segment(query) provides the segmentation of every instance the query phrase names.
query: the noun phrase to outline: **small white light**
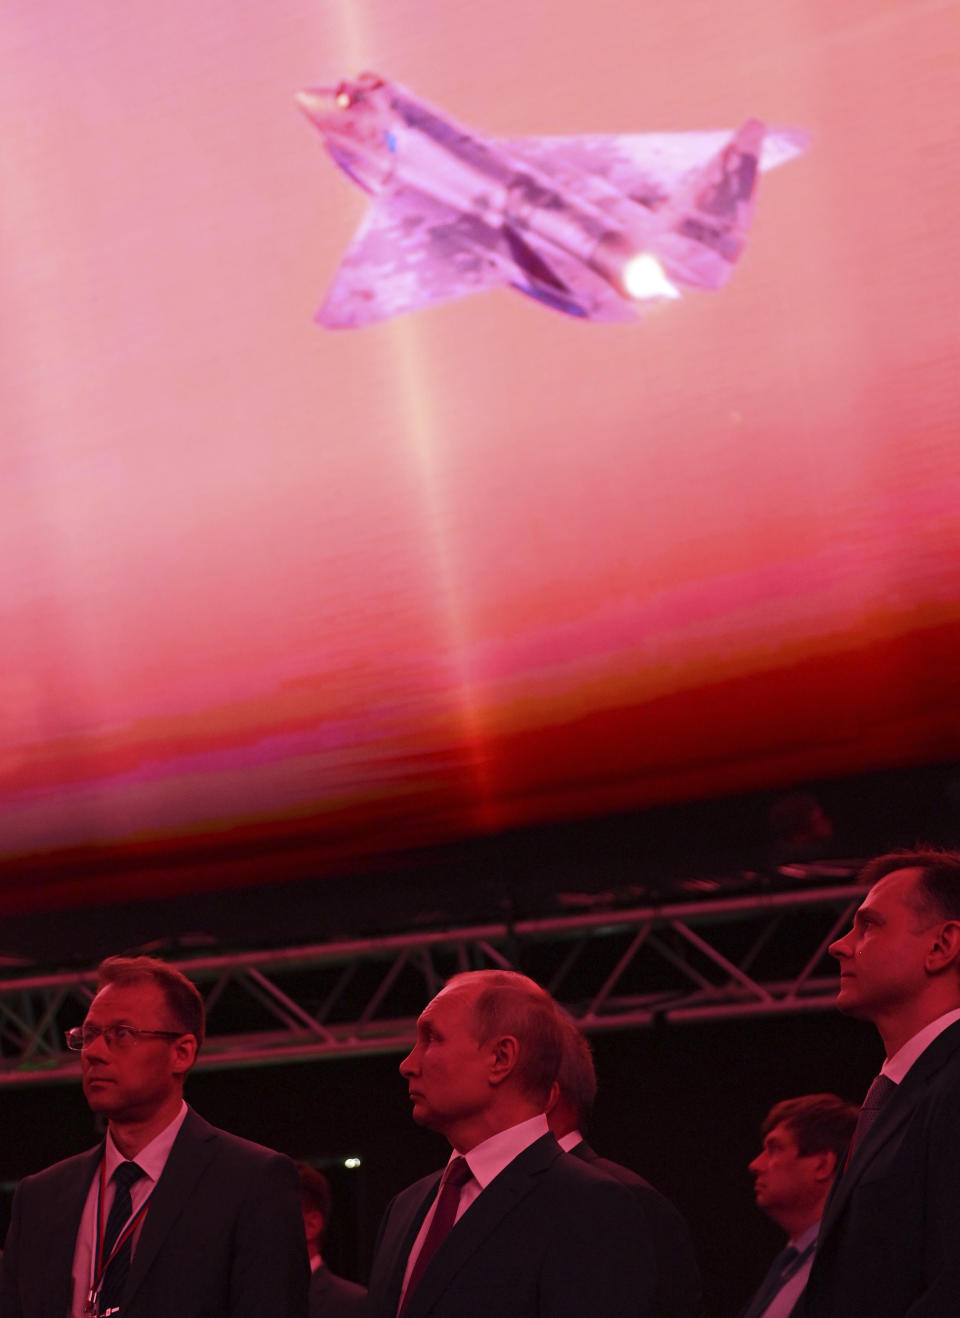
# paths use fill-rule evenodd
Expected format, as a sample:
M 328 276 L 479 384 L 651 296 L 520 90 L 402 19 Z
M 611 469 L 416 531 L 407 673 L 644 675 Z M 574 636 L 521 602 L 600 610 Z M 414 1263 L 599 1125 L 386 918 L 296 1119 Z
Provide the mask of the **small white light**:
M 344 1167 L 348 1169 L 358 1169 L 361 1165 L 361 1158 L 354 1156 L 352 1156 L 344 1159 Z
M 631 258 L 624 267 L 622 277 L 624 287 L 629 296 L 637 300 L 657 298 L 676 298 L 680 296 L 679 290 L 668 280 L 660 263 L 651 253 L 642 253 Z
M 351 98 L 348 92 L 344 91 L 339 91 L 335 97 L 335 102 L 339 108 L 346 109 L 350 107 L 351 103 Z

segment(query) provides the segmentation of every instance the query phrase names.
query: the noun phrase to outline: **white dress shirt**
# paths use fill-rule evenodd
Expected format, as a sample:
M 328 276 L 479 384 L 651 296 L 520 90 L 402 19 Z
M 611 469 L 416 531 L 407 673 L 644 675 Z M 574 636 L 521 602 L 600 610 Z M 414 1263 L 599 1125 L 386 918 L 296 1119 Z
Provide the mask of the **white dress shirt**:
M 944 1014 L 934 1020 L 907 1041 L 893 1056 L 884 1062 L 880 1074 L 884 1075 L 897 1084 L 901 1083 L 912 1066 L 936 1038 L 950 1026 L 960 1020 L 960 1007 Z

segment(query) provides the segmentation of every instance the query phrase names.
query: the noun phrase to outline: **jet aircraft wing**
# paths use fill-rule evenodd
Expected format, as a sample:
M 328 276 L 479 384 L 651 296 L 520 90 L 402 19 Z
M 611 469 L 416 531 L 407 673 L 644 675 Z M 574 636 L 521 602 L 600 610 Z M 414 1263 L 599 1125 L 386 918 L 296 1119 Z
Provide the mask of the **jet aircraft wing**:
M 375 200 L 369 207 L 346 254 L 326 298 L 316 317 L 317 323 L 334 328 L 361 327 L 406 312 L 507 284 L 509 278 L 497 261 L 483 251 L 474 218 L 411 191 L 402 190 Z
M 678 181 L 693 170 L 707 164 L 731 139 L 733 131 L 709 130 L 684 132 L 528 137 L 501 140 L 501 144 L 514 155 L 535 165 L 563 185 L 576 187 L 578 178 L 584 174 L 601 176 L 625 196 L 655 209 L 673 193 Z M 802 153 L 809 146 L 809 136 L 802 129 L 767 129 L 760 159 L 761 171 L 773 168 Z

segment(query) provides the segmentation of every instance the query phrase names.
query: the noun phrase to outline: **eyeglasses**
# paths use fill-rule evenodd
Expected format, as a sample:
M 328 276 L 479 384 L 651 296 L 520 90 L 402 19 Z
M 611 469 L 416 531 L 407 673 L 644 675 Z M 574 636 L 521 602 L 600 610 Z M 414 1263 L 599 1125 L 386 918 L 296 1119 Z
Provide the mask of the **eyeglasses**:
M 177 1032 L 157 1030 L 142 1030 L 124 1025 L 115 1025 L 101 1028 L 91 1024 L 72 1028 L 64 1033 L 67 1046 L 70 1050 L 79 1051 L 92 1045 L 101 1035 L 110 1050 L 123 1051 L 130 1048 L 142 1038 L 149 1037 L 157 1037 L 171 1039 L 181 1038 L 184 1032 Z

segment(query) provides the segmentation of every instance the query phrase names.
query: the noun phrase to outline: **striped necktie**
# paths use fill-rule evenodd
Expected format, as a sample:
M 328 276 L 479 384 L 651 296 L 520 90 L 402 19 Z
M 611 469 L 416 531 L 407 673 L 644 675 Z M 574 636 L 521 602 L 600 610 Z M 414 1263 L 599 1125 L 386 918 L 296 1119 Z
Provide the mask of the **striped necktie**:
M 102 1253 L 102 1258 L 108 1258 L 122 1229 L 132 1214 L 131 1186 L 146 1173 L 134 1161 L 126 1161 L 119 1164 L 112 1177 L 115 1190 L 115 1195 L 105 1228 Z M 105 1314 L 118 1307 L 129 1272 L 131 1261 L 131 1239 L 127 1238 L 121 1246 L 107 1268 L 100 1291 L 99 1314 Z

